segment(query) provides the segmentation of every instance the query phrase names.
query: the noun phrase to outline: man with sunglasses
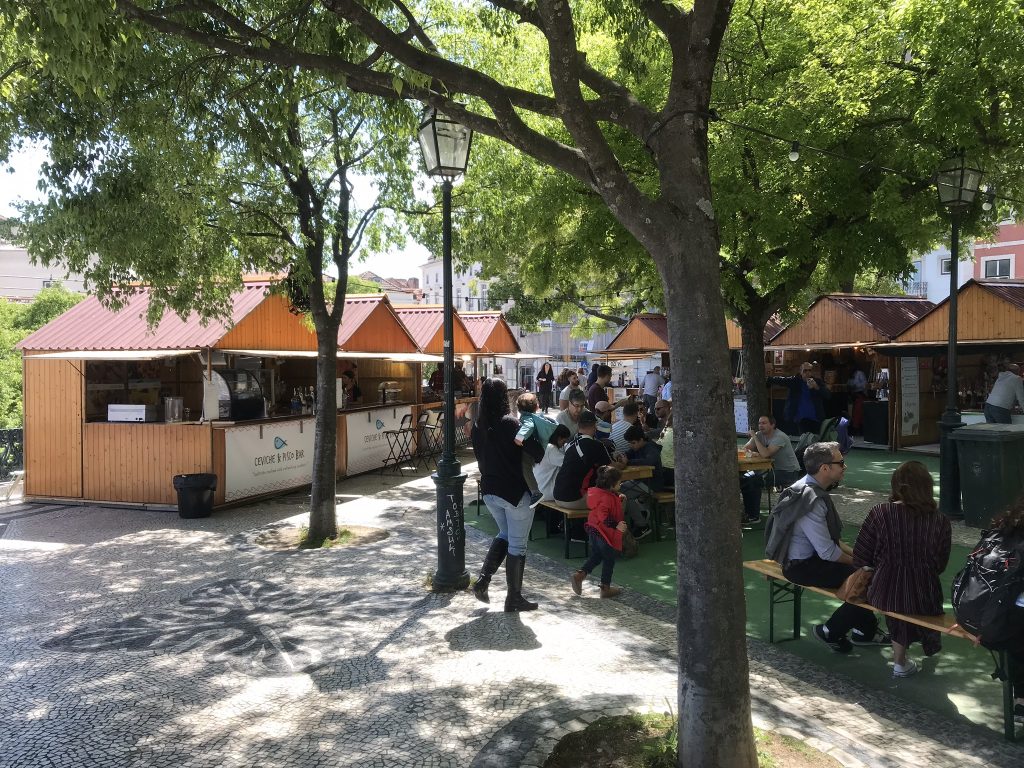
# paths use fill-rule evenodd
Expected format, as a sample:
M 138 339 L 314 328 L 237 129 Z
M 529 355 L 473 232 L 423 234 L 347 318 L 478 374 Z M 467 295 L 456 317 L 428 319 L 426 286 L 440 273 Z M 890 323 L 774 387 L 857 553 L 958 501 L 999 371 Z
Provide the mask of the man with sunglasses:
M 841 483 L 847 465 L 837 442 L 814 443 L 804 452 L 804 463 L 807 475 L 790 487 L 808 507 L 797 514 L 783 566 L 783 574 L 790 581 L 798 585 L 838 588 L 855 569 L 852 559 L 852 548 L 840 540 L 842 525 L 829 492 Z M 879 630 L 876 618 L 872 611 L 850 603 L 843 603 L 825 624 L 812 627 L 812 635 L 836 653 L 849 653 L 854 645 L 867 646 L 888 645 L 891 639 Z
M 581 413 L 585 410 L 586 400 L 586 395 L 582 389 L 572 389 L 568 395 L 568 406 L 557 414 L 556 423 L 566 426 L 573 438 L 578 434 L 578 423 Z

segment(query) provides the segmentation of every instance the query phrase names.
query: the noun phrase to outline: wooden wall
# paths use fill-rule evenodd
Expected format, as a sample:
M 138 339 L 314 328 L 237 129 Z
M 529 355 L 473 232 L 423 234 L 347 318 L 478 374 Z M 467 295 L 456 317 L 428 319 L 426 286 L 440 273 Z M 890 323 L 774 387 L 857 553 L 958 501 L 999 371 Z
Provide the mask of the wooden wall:
M 878 331 L 834 302 L 825 299 L 817 302 L 810 310 L 803 320 L 788 327 L 772 340 L 771 347 L 797 345 L 849 344 L 887 341 Z
M 84 498 L 107 501 L 162 504 L 176 504 L 177 498 L 172 485 L 172 477 L 177 474 L 214 472 L 211 429 L 209 425 L 149 423 L 98 423 L 84 424 L 84 445 L 82 469 Z M 218 489 L 223 497 L 222 483 L 218 483 Z
M 82 498 L 82 434 L 84 386 L 81 361 L 52 360 L 37 360 L 29 356 L 24 358 L 25 464 L 25 496 L 32 496 Z
M 301 317 L 291 314 L 288 309 L 288 301 L 281 295 L 270 295 L 258 306 L 217 342 L 216 347 L 223 349 L 305 350 L 317 350 L 316 334 L 304 325 Z
M 370 352 L 412 353 L 417 351 L 415 344 L 398 318 L 386 303 L 381 301 L 366 319 L 344 344 L 344 348 L 349 351 Z
M 1013 340 L 1024 339 L 1024 311 L 1004 301 L 976 284 L 972 284 L 963 289 L 958 296 L 957 333 L 958 341 L 977 340 Z M 949 311 L 947 301 L 924 317 L 901 334 L 895 341 L 906 342 L 944 341 L 948 338 Z

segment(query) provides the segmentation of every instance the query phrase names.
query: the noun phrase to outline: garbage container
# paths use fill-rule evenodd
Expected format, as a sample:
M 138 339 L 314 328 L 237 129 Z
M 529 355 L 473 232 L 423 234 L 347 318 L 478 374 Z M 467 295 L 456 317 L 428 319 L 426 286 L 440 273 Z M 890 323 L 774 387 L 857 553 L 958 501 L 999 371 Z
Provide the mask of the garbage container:
M 217 483 L 217 475 L 208 473 L 175 475 L 171 481 L 177 493 L 179 515 L 183 518 L 197 518 L 208 517 L 212 514 L 214 495 Z
M 954 430 L 951 434 L 956 443 L 961 483 L 962 507 L 965 524 L 985 529 L 993 518 L 1008 508 L 1024 489 L 1024 424 L 977 424 Z

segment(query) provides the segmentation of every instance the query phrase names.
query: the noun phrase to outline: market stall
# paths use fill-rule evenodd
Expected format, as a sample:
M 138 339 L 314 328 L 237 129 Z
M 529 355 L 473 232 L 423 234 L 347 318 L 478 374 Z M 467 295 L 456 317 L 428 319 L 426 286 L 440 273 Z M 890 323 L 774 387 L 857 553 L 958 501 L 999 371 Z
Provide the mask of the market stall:
M 204 325 L 196 314 L 183 318 L 167 313 L 153 329 L 145 322 L 150 300 L 145 290 L 131 297 L 121 312 L 110 312 L 92 296 L 20 342 L 24 368 L 26 496 L 169 506 L 176 501 L 171 479 L 176 474 L 211 473 L 217 475 L 216 506 L 308 484 L 311 478 L 317 353 L 315 336 L 265 278 L 250 280 L 233 297 L 229 318 Z M 424 360 L 383 295 L 349 297 L 339 336 L 337 376 L 356 380 L 366 399 L 339 399 L 337 470 L 342 475 L 379 468 L 388 449 L 380 434 L 398 423 L 415 401 L 415 366 Z
M 1024 282 L 1005 280 L 972 280 L 967 281 L 958 291 L 957 364 L 957 392 L 962 421 L 969 424 L 983 422 L 982 408 L 997 374 L 997 364 L 1003 360 L 1024 362 Z M 896 448 L 935 444 L 939 441 L 938 422 L 946 403 L 948 380 L 946 367 L 949 320 L 949 306 L 947 298 L 893 339 L 891 343 L 877 345 L 876 349 L 892 358 L 896 363 L 891 378 L 891 399 L 895 416 L 891 421 Z M 1014 412 L 1012 418 L 1015 423 L 1024 423 L 1024 414 Z
M 817 297 L 802 320 L 787 327 L 774 337 L 766 349 L 770 358 L 768 376 L 795 376 L 804 362 L 814 362 L 832 395 L 825 403 L 826 417 L 850 416 L 855 428 L 862 427 L 865 441 L 888 445 L 891 434 L 888 395 L 893 372 L 891 360 L 885 355 L 877 353 L 875 345 L 891 341 L 900 333 L 932 309 L 934 305 L 926 299 L 906 296 L 877 296 L 846 294 L 830 294 Z M 862 404 L 862 423 L 853 417 L 850 381 L 856 369 L 863 372 L 868 382 L 868 390 Z M 773 414 L 781 424 L 787 390 L 777 387 L 772 392 Z

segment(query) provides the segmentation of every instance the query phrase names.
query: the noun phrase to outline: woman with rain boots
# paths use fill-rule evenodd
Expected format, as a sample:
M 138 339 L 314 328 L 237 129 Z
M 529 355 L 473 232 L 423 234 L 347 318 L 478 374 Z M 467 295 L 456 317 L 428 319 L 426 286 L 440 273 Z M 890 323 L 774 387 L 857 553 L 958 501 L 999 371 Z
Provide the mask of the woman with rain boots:
M 505 561 L 507 592 L 504 607 L 505 612 L 529 611 L 537 608 L 539 604 L 526 600 L 521 593 L 528 536 L 533 521 L 533 510 L 530 506 L 531 495 L 523 475 L 522 448 L 515 443 L 515 437 L 520 425 L 518 420 L 510 414 L 506 384 L 499 379 L 489 378 L 481 386 L 478 419 L 472 430 L 472 443 L 480 473 L 480 485 L 484 502 L 498 527 L 498 534 L 492 541 L 473 589 L 478 601 L 489 602 L 488 587 L 495 572 Z

